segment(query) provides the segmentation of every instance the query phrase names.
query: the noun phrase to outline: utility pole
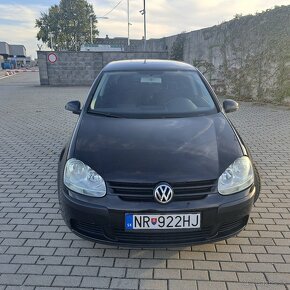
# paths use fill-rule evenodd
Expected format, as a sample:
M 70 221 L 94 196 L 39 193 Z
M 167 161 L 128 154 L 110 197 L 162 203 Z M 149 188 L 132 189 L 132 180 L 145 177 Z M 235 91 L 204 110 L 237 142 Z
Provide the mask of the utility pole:
M 130 19 L 130 13 L 129 0 L 127 0 L 127 9 L 128 23 L 128 48 L 130 45 L 130 24 L 131 26 Z
M 147 39 L 146 32 L 146 0 L 143 0 L 143 9 L 139 11 L 144 18 L 144 37 L 143 35 L 144 39 L 144 51 L 146 51 L 146 43 Z
M 90 30 L 91 44 L 93 44 L 93 15 L 90 15 Z
M 144 15 L 144 51 L 146 51 L 146 44 L 147 40 L 146 31 L 146 0 L 142 0 L 144 1 L 144 9 L 143 7 L 144 11 L 143 9 Z

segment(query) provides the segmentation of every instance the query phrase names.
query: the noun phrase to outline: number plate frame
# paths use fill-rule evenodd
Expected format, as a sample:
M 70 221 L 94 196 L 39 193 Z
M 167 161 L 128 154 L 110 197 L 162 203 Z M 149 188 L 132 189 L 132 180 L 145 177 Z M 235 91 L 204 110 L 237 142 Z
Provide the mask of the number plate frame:
M 199 230 L 201 227 L 201 212 L 193 212 L 195 213 L 167 214 L 139 214 L 125 213 L 125 231 L 145 231 L 168 230 Z M 164 220 L 164 227 L 163 225 Z

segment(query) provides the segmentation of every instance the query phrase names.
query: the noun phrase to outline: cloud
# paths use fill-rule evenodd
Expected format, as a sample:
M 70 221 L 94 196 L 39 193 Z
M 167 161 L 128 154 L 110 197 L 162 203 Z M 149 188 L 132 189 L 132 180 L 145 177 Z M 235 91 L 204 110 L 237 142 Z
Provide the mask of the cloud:
M 48 7 L 40 5 L 25 6 L 20 4 L 0 4 L 0 12 L 1 10 L 0 19 L 1 23 L 0 36 L 0 41 L 4 41 L 10 44 L 21 44 L 25 45 L 27 52 L 28 56 L 36 57 L 37 41 L 36 37 L 37 31 L 35 27 L 35 19 L 40 16 L 40 12 L 48 9 Z
M 207 0 L 200 1 L 186 0 L 179 1 L 173 0 L 161 0 L 147 1 L 147 34 L 148 38 L 156 38 L 179 33 L 183 31 L 190 31 L 207 27 L 219 24 L 224 21 L 232 19 L 235 14 L 255 14 L 256 12 L 272 8 L 276 5 L 290 5 L 289 0 L 242 0 L 215 0 L 217 1 Z M 116 10 L 109 14 L 107 20 L 101 19 L 99 21 L 100 36 L 103 37 L 107 34 L 112 37 L 119 36 L 127 36 L 127 1 L 123 0 Z M 143 1 L 130 0 L 130 21 L 133 25 L 130 28 L 132 38 L 142 39 L 143 34 L 143 17 L 139 12 L 143 7 Z M 92 0 L 97 16 L 102 16 L 112 7 L 117 3 L 117 0 L 112 0 L 102 1 Z
M 201 1 L 185 0 L 180 1 L 174 0 L 147 0 L 147 38 L 157 38 L 175 34 L 185 31 L 191 31 L 215 25 L 232 18 L 236 14 L 254 14 L 263 10 L 274 7 L 276 5 L 290 5 L 289 0 L 214 0 L 205 0 Z M 26 46 L 28 55 L 36 56 L 36 52 L 37 42 L 36 37 L 37 29 L 34 28 L 36 17 L 37 19 L 42 11 L 46 12 L 51 4 L 55 4 L 57 0 L 51 0 L 39 1 L 33 0 L 25 1 L 25 6 L 21 0 L 14 0 L 12 3 L 8 1 L 4 4 L 0 4 L 0 41 L 5 41 L 12 44 L 22 43 Z M 99 19 L 98 28 L 100 31 L 100 37 L 105 37 L 106 33 L 111 37 L 122 36 L 127 37 L 127 0 L 123 0 L 119 6 L 112 12 L 108 15 L 109 19 Z M 132 38 L 141 39 L 143 35 L 143 17 L 139 12 L 143 7 L 143 1 L 139 0 L 130 0 L 130 21 L 132 25 L 130 28 Z M 97 16 L 103 16 L 117 4 L 119 0 L 88 0 L 89 3 L 93 4 L 95 12 Z

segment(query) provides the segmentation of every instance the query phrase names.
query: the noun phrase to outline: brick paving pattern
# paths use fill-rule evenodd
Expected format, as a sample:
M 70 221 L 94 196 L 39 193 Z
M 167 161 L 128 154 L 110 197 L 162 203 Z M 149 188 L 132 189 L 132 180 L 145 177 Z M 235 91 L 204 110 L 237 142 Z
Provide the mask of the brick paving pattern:
M 290 110 L 272 106 L 263 106 L 242 102 L 240 111 L 229 115 L 231 119 L 250 148 L 262 178 L 262 191 L 253 211 L 248 226 L 237 236 L 221 242 L 197 246 L 179 247 L 172 249 L 133 249 L 102 245 L 80 239 L 69 231 L 60 217 L 56 189 L 56 177 L 58 154 L 70 135 L 77 119 L 76 116 L 64 110 L 64 106 L 67 101 L 75 99 L 83 100 L 89 88 L 57 88 L 39 87 L 37 73 L 27 73 L 0 80 L 0 285 L 0 289 L 145 289 L 187 289 L 264 289 L 290 289 L 290 115 Z

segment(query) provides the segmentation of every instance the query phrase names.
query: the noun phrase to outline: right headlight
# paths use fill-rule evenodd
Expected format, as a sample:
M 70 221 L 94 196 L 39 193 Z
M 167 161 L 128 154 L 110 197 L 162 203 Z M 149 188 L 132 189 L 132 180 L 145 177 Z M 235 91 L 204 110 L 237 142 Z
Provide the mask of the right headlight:
M 94 197 L 102 197 L 106 195 L 106 186 L 104 181 L 102 177 L 96 172 L 87 165 L 81 161 L 73 158 L 68 160 L 67 160 L 64 171 L 64 184 L 70 189 L 78 193 Z
M 218 183 L 218 192 L 223 195 L 228 195 L 236 193 L 241 191 L 251 186 L 254 182 L 254 175 L 253 168 L 252 164 L 250 160 L 246 155 L 235 160 L 224 172 L 219 178 Z

